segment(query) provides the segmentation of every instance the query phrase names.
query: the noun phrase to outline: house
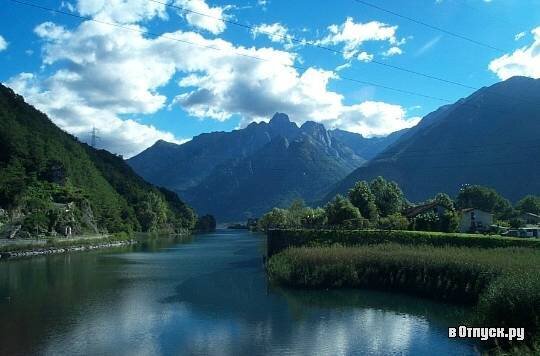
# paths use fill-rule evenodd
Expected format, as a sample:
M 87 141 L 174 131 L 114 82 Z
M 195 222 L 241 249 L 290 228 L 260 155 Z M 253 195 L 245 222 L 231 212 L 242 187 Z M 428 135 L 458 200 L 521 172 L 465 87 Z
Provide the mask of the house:
M 526 238 L 529 237 L 540 238 L 540 226 L 529 226 L 527 227 L 514 229 L 510 229 L 503 235 L 507 236 L 518 237 L 522 237 Z
M 459 228 L 460 232 L 469 232 L 484 231 L 488 231 L 493 223 L 493 214 L 483 211 L 479 209 L 471 208 L 460 210 L 460 219 Z
M 520 215 L 520 219 L 524 221 L 526 225 L 540 225 L 540 215 L 535 214 L 527 212 L 525 212 Z
M 442 205 L 436 202 L 432 202 L 430 203 L 424 204 L 412 207 L 404 211 L 404 215 L 409 219 L 413 219 L 419 215 L 426 213 L 430 213 L 431 212 L 440 217 L 445 213 L 448 209 Z

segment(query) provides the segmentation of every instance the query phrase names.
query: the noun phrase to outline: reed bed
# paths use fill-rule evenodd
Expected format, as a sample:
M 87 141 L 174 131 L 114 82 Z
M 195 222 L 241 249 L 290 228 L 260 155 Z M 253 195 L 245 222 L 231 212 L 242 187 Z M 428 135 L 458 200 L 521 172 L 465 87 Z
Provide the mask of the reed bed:
M 474 318 L 468 322 L 478 326 L 501 327 L 525 327 L 528 345 L 536 344 L 540 329 L 540 251 L 535 249 L 515 247 L 483 249 L 479 248 L 419 245 L 415 246 L 390 243 L 349 247 L 338 246 L 324 247 L 306 247 L 290 248 L 271 257 L 267 264 L 268 273 L 272 282 L 292 287 L 311 288 L 329 288 L 352 287 L 404 292 L 445 301 L 477 306 Z

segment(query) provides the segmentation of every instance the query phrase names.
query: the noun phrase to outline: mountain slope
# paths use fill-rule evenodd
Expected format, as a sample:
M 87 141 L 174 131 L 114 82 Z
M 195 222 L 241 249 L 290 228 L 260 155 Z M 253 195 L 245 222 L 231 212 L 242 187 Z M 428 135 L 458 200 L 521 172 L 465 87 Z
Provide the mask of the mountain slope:
M 522 77 L 515 77 L 480 90 L 452 105 L 447 105 L 428 115 L 414 128 L 364 166 L 356 170 L 341 182 L 325 199 L 330 199 L 334 194 L 346 192 L 357 180 L 369 180 L 379 175 L 398 182 L 408 198 L 413 201 L 420 201 L 430 197 L 440 191 L 455 195 L 462 184 L 479 184 L 493 187 L 506 197 L 514 201 L 530 193 L 540 194 L 540 146 L 540 80 Z
M 195 219 L 193 211 L 181 201 L 174 193 L 154 187 L 135 174 L 122 158 L 101 150 L 95 150 L 55 126 L 46 116 L 25 102 L 23 98 L 0 84 L 0 207 L 11 211 L 20 218 L 23 225 L 31 224 L 45 233 L 60 228 L 62 224 L 76 225 L 77 230 L 90 230 L 105 229 L 109 231 L 150 230 L 166 229 L 170 231 L 192 227 Z M 57 208 L 65 205 L 65 211 Z
M 290 122 L 287 116 L 283 114 L 276 114 L 270 123 L 252 123 L 244 129 L 230 132 L 218 132 L 202 134 L 181 145 L 160 141 L 128 161 L 129 165 L 141 176 L 154 184 L 178 191 L 182 191 L 198 185 L 217 166 L 229 160 L 245 158 L 252 154 L 270 142 L 274 137 L 281 136 L 288 138 L 294 138 L 298 133 L 298 128 L 295 124 Z
M 322 198 L 328 188 L 367 161 L 363 155 L 370 157 L 384 148 L 398 137 L 368 139 L 356 134 L 338 130 L 328 131 L 322 125 L 309 121 L 300 127 L 290 121 L 287 115 L 277 113 L 269 122 L 253 123 L 241 130 L 203 134 L 182 145 L 159 142 L 142 153 L 128 161 L 135 171 L 151 182 L 174 190 L 180 194 L 201 213 L 211 213 L 221 220 L 241 220 L 248 216 L 256 216 L 274 206 L 284 206 L 297 197 L 309 201 Z
M 211 213 L 223 220 L 244 219 L 251 216 L 258 216 L 276 206 L 284 206 L 299 198 L 309 201 L 320 199 L 326 192 L 329 187 L 361 164 L 363 160 L 358 157 L 349 149 L 338 142 L 332 140 L 322 125 L 313 123 L 306 123 L 300 129 L 301 133 L 292 141 L 282 136 L 277 137 L 251 156 L 219 166 L 198 186 L 184 192 L 187 201 L 191 202 L 197 210 Z

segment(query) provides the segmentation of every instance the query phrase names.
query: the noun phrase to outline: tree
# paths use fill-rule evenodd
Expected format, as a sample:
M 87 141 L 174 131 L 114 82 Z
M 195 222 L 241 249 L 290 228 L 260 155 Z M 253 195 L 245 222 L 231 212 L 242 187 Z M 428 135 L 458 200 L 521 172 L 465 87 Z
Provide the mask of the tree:
M 352 219 L 358 219 L 362 217 L 360 212 L 358 208 L 353 205 L 348 199 L 338 194 L 335 198 L 326 205 L 324 209 L 325 210 L 329 225 L 340 225 L 344 223 L 344 221 Z
M 478 185 L 467 185 L 461 188 L 456 200 L 456 205 L 461 209 L 470 208 L 474 208 L 495 214 L 499 218 L 503 218 L 511 215 L 512 209 L 510 202 L 501 196 L 494 189 Z
M 208 214 L 198 218 L 195 228 L 197 231 L 204 232 L 210 232 L 215 231 L 216 227 L 216 221 L 214 217 L 214 216 Z
M 531 195 L 528 195 L 519 201 L 516 205 L 516 209 L 523 213 L 531 213 L 535 214 L 540 215 L 540 197 Z
M 325 210 L 321 208 L 311 209 L 313 208 L 307 208 L 301 220 L 301 225 L 306 228 L 320 228 L 324 227 L 327 223 L 327 218 Z
M 385 217 L 389 215 L 401 212 L 405 204 L 404 194 L 395 182 L 386 181 L 383 177 L 379 176 L 370 183 L 370 189 L 374 196 L 376 205 L 380 216 Z
M 302 224 L 302 218 L 308 213 L 308 209 L 305 204 L 303 200 L 297 199 L 292 202 L 290 206 L 287 210 L 287 225 L 290 227 L 300 227 Z
M 409 222 L 408 222 L 407 218 L 399 213 L 395 213 L 382 218 L 378 220 L 378 225 L 380 229 L 391 230 L 406 230 L 408 226 Z
M 348 195 L 349 199 L 354 206 L 358 208 L 362 216 L 371 220 L 376 220 L 378 216 L 377 207 L 375 203 L 375 196 L 372 192 L 369 185 L 366 181 L 360 181 L 356 183 L 354 187 L 349 190 Z
M 444 193 L 439 193 L 435 196 L 434 201 L 436 202 L 440 205 L 451 211 L 455 210 L 454 202 L 453 201 L 448 194 Z
M 282 209 L 278 208 L 273 208 L 271 211 L 265 214 L 259 219 L 258 224 L 260 229 L 264 231 L 268 231 L 270 229 L 279 228 L 283 228 L 287 226 L 288 220 L 288 214 L 287 210 Z

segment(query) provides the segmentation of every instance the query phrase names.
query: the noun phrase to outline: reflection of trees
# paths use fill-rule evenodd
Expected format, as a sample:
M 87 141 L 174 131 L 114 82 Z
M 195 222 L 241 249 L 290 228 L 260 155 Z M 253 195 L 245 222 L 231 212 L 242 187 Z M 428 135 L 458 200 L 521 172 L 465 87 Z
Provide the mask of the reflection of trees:
M 106 276 L 106 271 L 99 268 L 97 262 L 100 257 L 97 253 L 91 252 L 70 254 L 42 257 L 8 262 L 0 265 L 0 354 L 4 355 L 27 354 L 36 352 L 35 347 L 45 342 L 48 334 L 53 330 L 56 334 L 66 332 L 71 326 L 71 321 L 79 310 L 85 310 L 85 304 L 94 299 L 101 298 L 111 290 L 123 288 L 122 282 Z M 106 263 L 119 263 L 111 259 Z

